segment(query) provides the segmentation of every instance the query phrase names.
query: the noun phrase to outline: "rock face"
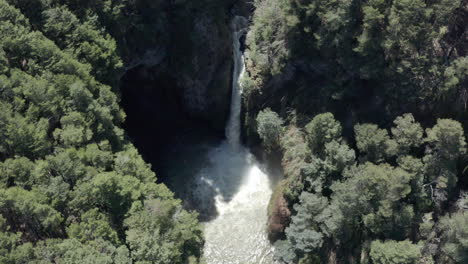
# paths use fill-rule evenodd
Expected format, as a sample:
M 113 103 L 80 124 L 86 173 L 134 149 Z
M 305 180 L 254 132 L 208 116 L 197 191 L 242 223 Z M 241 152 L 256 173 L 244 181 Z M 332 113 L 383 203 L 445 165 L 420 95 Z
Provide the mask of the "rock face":
M 231 19 L 236 15 L 249 16 L 253 5 L 245 0 L 207 0 L 193 2 L 182 0 L 176 1 L 162 1 L 154 3 L 157 8 L 153 7 L 156 13 L 146 18 L 152 21 L 150 25 L 146 24 L 144 29 L 138 33 L 130 32 L 124 42 L 133 42 L 138 47 L 133 50 L 125 50 L 126 70 L 122 77 L 122 86 L 123 94 L 134 93 L 144 93 L 140 101 L 145 101 L 145 96 L 152 91 L 164 97 L 152 103 L 166 104 L 167 110 L 160 114 L 169 115 L 182 121 L 186 119 L 201 123 L 215 130 L 224 134 L 224 127 L 229 114 L 231 95 L 231 77 L 233 63 L 232 54 L 232 36 L 230 26 Z M 178 102 L 176 112 L 183 115 L 174 116 L 170 111 L 173 107 L 171 100 L 163 100 L 166 94 Z M 145 84 L 145 91 L 134 85 L 132 81 Z M 146 10 L 140 10 L 143 18 Z M 141 41 L 134 40 L 141 37 Z
M 197 36 L 191 56 L 185 56 L 177 57 L 177 53 L 170 47 L 159 47 L 146 51 L 144 55 L 128 63 L 128 67 L 122 77 L 122 95 L 134 94 L 133 97 L 139 97 L 139 104 L 148 105 L 147 113 L 154 112 L 150 108 L 158 104 L 165 105 L 166 110 L 158 115 L 170 116 L 181 121 L 188 119 L 198 120 L 207 124 L 213 128 L 222 131 L 229 113 L 230 91 L 231 91 L 230 82 L 232 67 L 232 57 L 231 38 L 229 33 L 228 22 L 221 24 L 208 17 L 199 17 L 194 22 L 192 35 Z M 176 61 L 183 64 L 178 67 L 174 65 Z M 157 94 L 162 97 L 155 98 L 150 94 Z M 156 122 L 160 117 L 152 115 Z M 122 100 L 126 100 L 124 95 Z
M 177 86 L 180 87 L 182 103 L 185 111 L 191 118 L 200 119 L 209 123 L 212 128 L 219 130 L 223 130 L 227 118 L 229 114 L 231 87 L 232 57 L 231 37 L 227 20 L 225 24 L 217 24 L 211 17 L 203 17 L 194 22 L 194 34 L 199 37 L 196 46 L 194 56 L 187 62 L 192 70 L 190 72 L 177 77 Z
M 271 209 L 268 221 L 268 236 L 271 241 L 275 241 L 282 238 L 284 236 L 284 232 L 285 228 L 289 225 L 290 220 L 291 212 L 288 207 L 288 203 L 282 194 L 281 195 L 277 195 L 271 198 L 274 199 L 270 203 Z
M 155 166 L 163 153 L 161 149 L 190 134 L 197 133 L 209 134 L 219 138 L 224 137 L 225 132 L 224 128 L 230 111 L 233 58 L 232 51 L 232 35 L 230 27 L 231 19 L 238 14 L 247 15 L 250 7 L 246 0 L 227 0 L 219 1 L 203 0 L 214 5 L 207 8 L 200 2 L 168 1 L 156 2 L 159 12 L 151 25 L 143 24 L 147 26 L 137 33 L 129 34 L 125 41 L 138 44 L 137 48 L 129 44 L 125 52 L 125 70 L 121 77 L 121 103 L 127 115 L 125 126 L 127 133 L 147 160 Z

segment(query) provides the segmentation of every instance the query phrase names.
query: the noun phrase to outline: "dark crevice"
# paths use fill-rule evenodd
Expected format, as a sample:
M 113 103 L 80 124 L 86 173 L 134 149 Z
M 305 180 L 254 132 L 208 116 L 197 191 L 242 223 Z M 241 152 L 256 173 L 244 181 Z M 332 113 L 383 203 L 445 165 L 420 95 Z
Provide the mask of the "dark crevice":
M 126 72 L 121 79 L 121 104 L 127 115 L 124 127 L 127 134 L 147 162 L 151 163 L 154 171 L 157 172 L 158 179 L 164 182 L 166 177 L 164 164 L 165 156 L 168 153 L 179 145 L 184 145 L 201 140 L 201 137 L 206 138 L 222 139 L 224 136 L 224 131 L 218 131 L 211 128 L 207 121 L 193 118 L 189 113 L 186 113 L 181 96 L 183 90 L 177 85 L 177 80 L 167 73 L 159 71 L 158 67 L 152 67 L 138 66 Z

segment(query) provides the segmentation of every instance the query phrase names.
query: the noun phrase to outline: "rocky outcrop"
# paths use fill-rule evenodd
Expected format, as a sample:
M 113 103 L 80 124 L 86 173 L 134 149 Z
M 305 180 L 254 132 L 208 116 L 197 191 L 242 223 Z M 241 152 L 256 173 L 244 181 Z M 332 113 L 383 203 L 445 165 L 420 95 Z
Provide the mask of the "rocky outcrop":
M 153 87 L 155 93 L 165 96 L 169 94 L 178 102 L 176 112 L 183 116 L 174 116 L 169 112 L 174 105 L 167 105 L 167 110 L 159 115 L 169 115 L 182 121 L 186 119 L 202 123 L 219 132 L 224 134 L 224 127 L 229 114 L 231 90 L 232 56 L 232 38 L 230 23 L 233 16 L 238 15 L 247 16 L 251 6 L 244 0 L 225 0 L 210 4 L 208 9 L 200 3 L 188 3 L 184 1 L 165 1 L 158 4 L 158 19 L 152 18 L 154 21 L 150 28 L 146 23 L 144 30 L 151 33 L 129 35 L 126 41 L 134 41 L 135 37 L 148 38 L 148 44 L 140 43 L 137 49 L 130 51 L 126 50 L 126 63 L 125 71 L 122 77 L 122 90 L 133 89 L 129 92 L 138 93 L 140 88 L 133 85 L 131 81 L 146 82 L 145 87 Z M 165 104 L 165 100 L 159 100 L 153 103 Z M 145 100 L 144 96 L 138 100 Z
M 209 9 L 200 2 L 163 1 L 155 3 L 151 10 L 156 10 L 157 14 L 147 11 L 147 18 L 143 15 L 142 19 L 152 20 L 150 24 L 145 22 L 138 26 L 138 30 L 130 31 L 122 41 L 124 48 L 125 69 L 121 77 L 121 103 L 127 115 L 125 127 L 129 136 L 147 160 L 156 167 L 159 159 L 163 153 L 163 149 L 181 137 L 202 131 L 207 134 L 224 137 L 224 130 L 230 109 L 233 59 L 232 52 L 232 34 L 230 26 L 231 20 L 235 15 L 248 13 L 249 7 L 245 0 L 229 0 L 217 1 L 207 0 L 211 5 Z M 134 10 L 134 12 L 144 12 L 144 10 Z
M 218 24 L 212 17 L 201 17 L 195 21 L 193 28 L 194 35 L 198 36 L 194 56 L 187 61 L 189 71 L 181 74 L 177 73 L 177 84 L 181 91 L 182 104 L 186 112 L 191 118 L 203 120 L 207 122 L 214 128 L 220 130 L 224 129 L 225 121 L 229 114 L 231 87 L 232 57 L 231 36 L 228 21 L 222 24 Z
M 285 228 L 289 225 L 291 214 L 291 212 L 288 207 L 288 204 L 281 191 L 278 194 L 273 196 L 270 202 L 270 208 L 268 220 L 268 236 L 271 241 L 275 241 L 282 238 L 284 235 Z
M 159 47 L 148 50 L 141 57 L 134 59 L 128 63 L 122 78 L 122 89 L 124 94 L 133 93 L 154 93 L 164 96 L 154 102 L 153 96 L 142 96 L 138 101 L 152 100 L 152 102 L 143 103 L 150 107 L 158 103 L 163 104 L 167 103 L 166 111 L 155 114 L 172 116 L 177 119 L 183 120 L 188 118 L 205 122 L 213 128 L 222 131 L 229 112 L 230 93 L 231 89 L 230 85 L 232 66 L 232 57 L 231 38 L 227 21 L 221 24 L 208 17 L 195 18 L 192 34 L 198 38 L 193 44 L 194 48 L 193 56 L 188 56 L 184 58 L 177 57 L 172 47 Z M 174 61 L 183 61 L 179 67 L 174 66 Z M 143 81 L 146 91 L 139 90 Z M 135 83 L 140 83 L 140 87 L 135 87 Z M 165 97 L 170 94 L 173 100 Z M 156 121 L 160 118 L 151 115 Z M 178 102 L 175 106 L 173 99 Z M 133 91 L 125 91 L 130 88 Z M 148 113 L 153 110 L 147 109 Z

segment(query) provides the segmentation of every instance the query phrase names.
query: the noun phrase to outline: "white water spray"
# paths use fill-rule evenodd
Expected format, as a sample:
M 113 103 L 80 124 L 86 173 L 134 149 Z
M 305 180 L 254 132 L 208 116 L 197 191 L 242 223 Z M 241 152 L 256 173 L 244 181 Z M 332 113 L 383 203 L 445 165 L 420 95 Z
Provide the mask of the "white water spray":
M 245 18 L 240 16 L 236 16 L 233 20 L 231 26 L 233 33 L 233 57 L 234 61 L 232 77 L 232 92 L 231 103 L 230 116 L 226 128 L 226 136 L 228 141 L 232 147 L 237 148 L 240 144 L 240 123 L 241 101 L 242 86 L 241 86 L 240 82 L 245 72 L 244 57 L 242 52 L 240 48 L 240 39 L 246 30 L 246 26 L 247 22 Z
M 244 73 L 244 60 L 240 45 L 239 39 L 246 29 L 246 20 L 242 17 L 235 17 L 232 23 L 233 35 L 233 52 L 234 62 L 231 109 L 230 117 L 226 129 L 227 141 L 208 153 L 209 165 L 200 171 L 196 177 L 195 190 L 194 196 L 198 202 L 208 201 L 214 192 L 215 207 L 217 214 L 214 219 L 204 224 L 204 233 L 206 241 L 204 251 L 204 257 L 208 264 L 272 264 L 273 249 L 267 238 L 266 226 L 267 220 L 267 207 L 272 191 L 269 178 L 260 169 L 252 154 L 240 144 L 241 87 L 239 81 Z

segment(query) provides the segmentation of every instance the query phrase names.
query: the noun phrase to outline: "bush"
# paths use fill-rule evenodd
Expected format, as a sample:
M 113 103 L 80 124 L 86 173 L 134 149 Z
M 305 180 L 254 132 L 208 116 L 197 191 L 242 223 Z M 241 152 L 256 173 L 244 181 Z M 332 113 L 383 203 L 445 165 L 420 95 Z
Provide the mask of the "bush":
M 279 117 L 277 113 L 273 112 L 270 108 L 266 108 L 266 109 L 262 111 L 258 114 L 256 119 L 257 123 L 257 132 L 262 140 L 265 147 L 268 151 L 270 151 L 279 146 L 279 140 L 282 130 L 283 120 Z

